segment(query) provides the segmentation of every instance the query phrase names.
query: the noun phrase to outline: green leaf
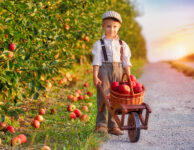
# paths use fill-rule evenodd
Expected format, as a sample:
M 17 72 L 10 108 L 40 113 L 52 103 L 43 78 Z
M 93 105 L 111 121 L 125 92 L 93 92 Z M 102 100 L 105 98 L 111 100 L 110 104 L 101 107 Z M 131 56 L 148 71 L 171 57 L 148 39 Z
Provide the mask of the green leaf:
M 33 97 L 34 100 L 35 98 L 35 100 L 39 97 L 39 93 L 37 92 L 36 92 Z
M 4 122 L 5 121 L 5 117 L 2 113 L 1 115 L 1 122 Z

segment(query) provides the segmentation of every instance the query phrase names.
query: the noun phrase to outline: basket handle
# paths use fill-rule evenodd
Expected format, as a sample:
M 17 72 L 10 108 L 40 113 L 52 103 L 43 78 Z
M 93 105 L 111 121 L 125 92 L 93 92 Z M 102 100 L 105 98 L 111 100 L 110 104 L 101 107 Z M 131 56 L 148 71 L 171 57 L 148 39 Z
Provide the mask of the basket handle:
M 134 93 L 132 83 L 130 76 L 131 75 L 127 75 L 126 73 L 123 73 L 121 81 L 122 84 L 124 81 L 124 77 L 127 76 L 127 80 L 129 84 L 130 90 L 133 97 L 134 95 Z

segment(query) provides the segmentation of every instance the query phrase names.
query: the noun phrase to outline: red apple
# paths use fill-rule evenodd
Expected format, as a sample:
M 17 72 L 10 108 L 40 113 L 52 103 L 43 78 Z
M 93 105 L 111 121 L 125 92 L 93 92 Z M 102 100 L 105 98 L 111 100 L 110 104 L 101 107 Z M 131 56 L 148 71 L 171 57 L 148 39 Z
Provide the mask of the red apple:
M 43 150 L 50 150 L 52 149 L 48 146 L 44 146 L 40 149 Z
M 138 93 L 143 91 L 142 86 L 142 84 L 138 82 L 136 82 L 136 84 L 134 88 L 133 87 L 134 93 Z
M 130 78 L 132 82 L 136 82 L 136 77 L 134 75 L 130 75 Z
M 15 133 L 15 129 L 11 126 L 7 126 L 5 129 L 6 132 L 9 131 L 12 133 Z
M 40 116 L 41 115 L 45 115 L 45 109 L 41 108 L 39 111 Z
M 80 120 L 82 121 L 86 121 L 87 117 L 87 116 L 88 115 L 84 114 L 80 116 Z
M 91 96 L 93 95 L 91 91 L 88 91 L 87 94 Z
M 12 58 L 14 54 L 12 53 L 14 52 L 9 52 L 8 54 L 8 58 Z
M 82 106 L 81 110 L 87 112 L 88 112 L 88 107 L 84 105 L 85 106 Z
M 112 82 L 111 84 L 111 88 L 113 91 L 117 91 L 117 90 L 119 86 L 119 82 Z
M 72 119 L 76 119 L 76 114 L 73 112 L 72 111 L 69 115 L 69 118 Z
M 39 120 L 37 121 L 42 122 L 44 119 L 42 115 L 37 115 L 34 119 L 35 120 Z
M 76 108 L 76 106 L 72 104 L 68 105 L 67 109 L 69 112 L 73 112 Z
M 123 84 L 119 86 L 119 92 L 123 94 L 130 94 L 130 87 L 128 85 L 124 84 Z
M 16 44 L 13 43 L 9 44 L 8 48 L 10 51 L 14 51 L 15 49 L 15 45 Z
M 40 126 L 40 122 L 37 120 L 33 120 L 32 125 L 33 126 L 36 128 L 39 128 Z
M 72 100 L 74 96 L 71 94 L 67 97 L 68 100 Z
M 78 96 L 78 100 L 82 100 L 83 98 L 83 96 Z
M 79 109 L 75 109 L 74 112 L 76 115 L 76 117 L 80 117 L 82 113 L 81 112 Z
M 51 114 L 55 114 L 57 112 L 56 109 L 52 108 L 54 109 L 51 109 Z
M 76 102 L 78 99 L 75 95 L 71 100 L 72 102 Z
M 60 82 L 59 83 L 60 85 L 64 83 L 64 80 L 62 79 L 58 81 Z
M 27 141 L 27 137 L 23 134 L 21 134 L 16 137 L 19 137 L 21 139 L 21 143 L 26 143 Z
M 88 83 L 86 83 L 85 82 L 84 87 L 88 87 Z
M 14 137 L 11 141 L 11 145 L 13 146 L 20 145 L 22 143 L 21 139 L 17 136 L 18 137 Z
M 90 99 L 88 95 L 84 95 L 84 99 L 89 100 Z
M 76 94 L 77 93 L 81 94 L 82 93 L 81 90 L 76 90 Z
M 0 130 L 2 130 L 6 128 L 6 124 L 4 122 L 0 122 Z

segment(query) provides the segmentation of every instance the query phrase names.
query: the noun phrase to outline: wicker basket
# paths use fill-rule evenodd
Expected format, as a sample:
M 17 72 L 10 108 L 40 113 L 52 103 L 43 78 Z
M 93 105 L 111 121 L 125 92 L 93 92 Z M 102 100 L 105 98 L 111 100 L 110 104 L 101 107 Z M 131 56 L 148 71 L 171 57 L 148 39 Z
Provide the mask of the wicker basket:
M 144 95 L 145 91 L 145 87 L 143 85 L 142 90 L 143 88 L 142 92 L 138 93 L 134 93 L 132 86 L 131 80 L 129 76 L 128 77 L 126 73 L 124 73 L 122 77 L 122 79 L 120 83 L 120 84 L 124 84 L 129 83 L 131 92 L 131 94 L 123 94 L 116 92 L 111 89 L 110 90 L 110 103 L 112 107 L 113 105 L 113 107 L 117 105 L 117 104 L 132 105 L 139 105 L 143 103 Z M 128 82 L 124 82 L 124 77 L 127 76 L 127 78 Z

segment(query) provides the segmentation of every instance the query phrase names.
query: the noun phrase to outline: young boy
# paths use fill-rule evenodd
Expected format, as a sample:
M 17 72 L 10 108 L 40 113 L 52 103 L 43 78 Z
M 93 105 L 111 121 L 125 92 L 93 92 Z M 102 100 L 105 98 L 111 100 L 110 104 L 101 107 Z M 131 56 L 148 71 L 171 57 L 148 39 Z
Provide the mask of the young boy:
M 116 135 L 122 135 L 123 133 L 118 126 L 113 118 L 109 112 L 108 115 L 108 131 L 107 128 L 106 107 L 103 112 L 100 112 L 100 107 L 102 100 L 102 96 L 99 89 L 98 84 L 101 84 L 106 95 L 110 94 L 109 93 L 109 90 L 111 83 L 115 81 L 119 82 L 121 79 L 123 72 L 123 68 L 127 75 L 130 75 L 130 67 L 132 66 L 130 62 L 131 53 L 129 48 L 127 44 L 123 41 L 119 40 L 119 38 L 117 34 L 121 26 L 122 22 L 121 15 L 114 11 L 108 11 L 103 14 L 102 21 L 102 30 L 103 28 L 105 34 L 102 37 L 102 39 L 98 40 L 95 44 L 93 48 L 92 53 L 94 56 L 93 63 L 93 78 L 94 84 L 97 88 L 97 108 L 98 108 L 96 120 L 96 125 L 95 132 L 98 133 L 108 133 Z

